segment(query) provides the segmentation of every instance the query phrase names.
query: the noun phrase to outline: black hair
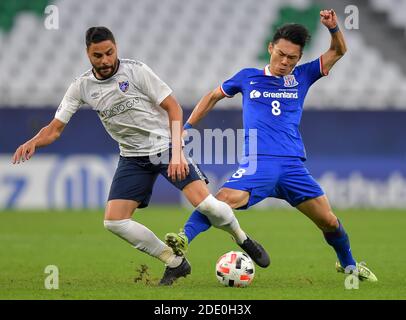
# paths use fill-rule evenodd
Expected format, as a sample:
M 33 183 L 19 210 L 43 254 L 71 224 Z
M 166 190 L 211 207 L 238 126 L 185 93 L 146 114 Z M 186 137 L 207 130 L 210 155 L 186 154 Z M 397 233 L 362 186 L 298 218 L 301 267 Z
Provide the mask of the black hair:
M 86 32 L 86 45 L 88 49 L 91 44 L 92 43 L 98 43 L 107 40 L 111 40 L 115 45 L 115 39 L 113 34 L 108 28 L 101 26 L 97 26 L 99 27 L 93 27 L 89 28 Z
M 277 43 L 279 39 L 284 39 L 289 41 L 300 46 L 302 50 L 305 46 L 307 42 L 309 42 L 311 37 L 308 30 L 303 25 L 294 23 L 288 23 L 290 24 L 285 24 L 276 30 L 271 43 Z

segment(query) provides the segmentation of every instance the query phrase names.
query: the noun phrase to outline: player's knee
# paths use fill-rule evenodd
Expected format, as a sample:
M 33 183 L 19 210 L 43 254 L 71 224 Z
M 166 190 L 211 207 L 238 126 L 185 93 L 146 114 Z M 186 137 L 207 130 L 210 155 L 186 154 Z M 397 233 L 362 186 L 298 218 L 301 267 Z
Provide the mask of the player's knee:
M 221 214 L 217 211 L 219 211 L 219 203 L 222 203 L 210 194 L 196 207 L 199 211 L 207 215 L 213 216 Z
M 229 196 L 231 195 L 227 192 L 221 190 L 217 193 L 215 198 L 218 200 L 223 202 L 227 204 L 232 208 L 236 208 L 237 202 L 235 198 L 236 197 Z
M 118 234 L 122 233 L 126 228 L 130 219 L 124 219 L 122 220 L 104 220 L 104 225 L 105 229 L 113 233 Z
M 232 209 L 236 209 L 244 206 L 248 203 L 250 195 L 247 191 L 236 190 L 222 189 L 216 194 L 216 198 L 221 201 L 224 202 L 229 205 Z
M 335 231 L 339 227 L 339 223 L 337 218 L 332 212 L 329 216 L 322 220 L 319 226 L 324 232 L 331 232 Z
M 215 226 L 219 226 L 230 223 L 234 217 L 234 213 L 228 204 L 217 199 L 210 194 L 207 198 L 200 203 L 196 208 L 198 211 L 207 216 L 211 223 Z

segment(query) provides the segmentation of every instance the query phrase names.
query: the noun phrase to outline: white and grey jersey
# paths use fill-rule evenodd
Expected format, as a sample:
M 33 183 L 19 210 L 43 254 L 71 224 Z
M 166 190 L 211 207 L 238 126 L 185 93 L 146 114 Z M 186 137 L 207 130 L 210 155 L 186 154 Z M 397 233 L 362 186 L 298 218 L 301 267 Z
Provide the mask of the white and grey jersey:
M 121 155 L 128 157 L 153 155 L 168 149 L 170 141 L 170 134 L 168 114 L 159 104 L 173 92 L 146 64 L 134 60 L 120 59 L 118 71 L 111 77 L 104 80 L 98 80 L 90 70 L 74 80 L 68 89 L 54 117 L 62 122 L 68 123 L 73 114 L 84 104 L 90 105 L 97 113 L 107 131 L 119 144 Z

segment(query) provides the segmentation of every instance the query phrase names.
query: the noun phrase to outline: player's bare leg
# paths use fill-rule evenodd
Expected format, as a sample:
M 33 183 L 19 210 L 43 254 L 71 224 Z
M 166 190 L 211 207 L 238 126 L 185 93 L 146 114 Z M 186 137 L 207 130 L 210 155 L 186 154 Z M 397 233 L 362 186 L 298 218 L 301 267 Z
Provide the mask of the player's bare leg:
M 249 195 L 248 196 L 242 191 L 230 189 L 220 191 L 216 198 L 212 196 L 203 181 L 194 181 L 185 187 L 183 191 L 190 203 L 195 206 L 198 211 L 207 216 L 213 226 L 224 230 L 231 234 L 239 246 L 246 251 L 257 264 L 262 267 L 266 267 L 270 264 L 270 260 L 269 256 L 263 247 L 254 240 L 249 238 L 241 228 L 230 206 L 227 202 L 221 199 L 225 199 L 231 203 L 234 207 L 240 203 L 248 201 Z M 178 234 L 174 233 L 170 233 L 166 235 L 166 243 L 173 248 L 174 252 L 182 256 L 186 253 L 188 240 L 183 232 Z M 233 194 L 234 190 L 237 193 Z
M 226 202 L 230 207 L 234 209 L 239 208 L 246 205 L 248 203 L 250 195 L 249 192 L 241 190 L 237 190 L 228 188 L 221 188 L 216 195 L 216 198 L 221 201 Z
M 305 201 L 298 205 L 297 208 L 308 217 L 322 230 L 326 240 L 335 250 L 340 261 L 336 263 L 336 270 L 339 272 L 345 273 L 347 266 L 351 273 L 355 271 L 360 280 L 365 280 L 373 282 L 377 281 L 377 277 L 367 268 L 365 264 L 360 263 L 356 263 L 352 256 L 348 237 L 339 220 L 334 214 L 326 196 L 324 195 L 319 197 Z
M 105 228 L 131 244 L 136 248 L 164 262 L 167 266 L 165 274 L 169 268 L 169 276 L 166 277 L 166 281 L 160 283 L 160 284 L 169 285 L 173 283 L 178 277 L 185 276 L 190 273 L 190 265 L 181 258 L 175 255 L 172 249 L 159 239 L 153 232 L 143 225 L 131 219 L 134 212 L 139 205 L 139 202 L 128 200 L 117 199 L 108 201 L 105 212 L 105 217 L 104 224 Z
M 107 220 L 115 220 L 130 219 L 132 216 L 134 212 L 138 207 L 140 202 L 129 200 L 115 199 L 117 200 L 112 200 L 108 201 L 105 210 L 105 214 L 104 219 Z
M 299 204 L 296 208 L 303 213 L 308 217 L 324 232 L 330 232 L 334 231 L 338 228 L 339 224 L 337 218 L 332 211 L 331 207 L 326 196 L 323 195 L 316 198 L 310 199 L 303 202 Z
M 200 203 L 210 195 L 210 193 L 206 185 L 203 181 L 199 180 L 196 180 L 187 185 L 182 191 L 185 196 L 192 205 L 193 207 L 197 207 Z

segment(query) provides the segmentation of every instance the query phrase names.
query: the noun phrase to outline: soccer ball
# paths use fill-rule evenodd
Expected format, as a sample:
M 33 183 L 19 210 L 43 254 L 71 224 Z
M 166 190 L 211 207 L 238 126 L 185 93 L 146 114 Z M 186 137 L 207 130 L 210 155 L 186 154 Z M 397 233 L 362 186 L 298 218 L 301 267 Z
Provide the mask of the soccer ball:
M 245 253 L 237 251 L 230 251 L 219 258 L 216 264 L 216 276 L 220 283 L 226 286 L 235 287 L 245 287 L 249 285 L 254 278 L 255 270 L 254 264 L 249 256 Z

